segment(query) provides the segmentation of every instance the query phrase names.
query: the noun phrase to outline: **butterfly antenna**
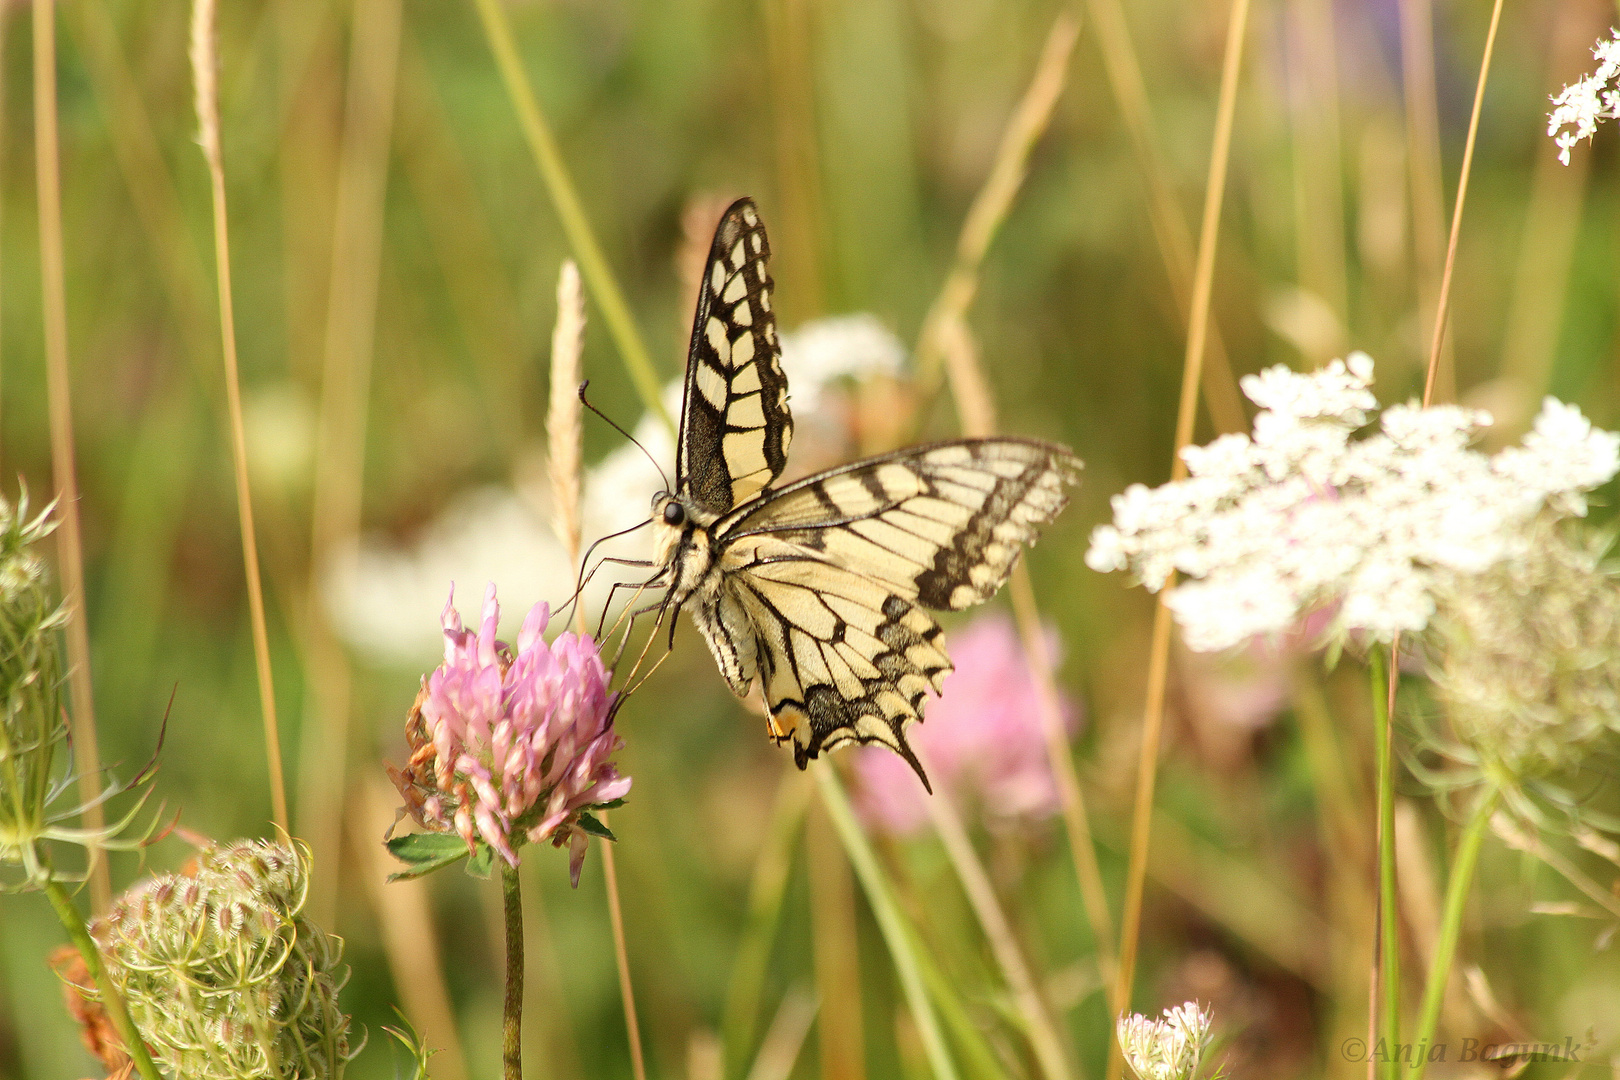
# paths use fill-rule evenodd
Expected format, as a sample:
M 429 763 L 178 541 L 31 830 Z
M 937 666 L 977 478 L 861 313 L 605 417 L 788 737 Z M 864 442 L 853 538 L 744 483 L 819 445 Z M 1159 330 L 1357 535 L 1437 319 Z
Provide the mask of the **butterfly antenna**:
M 590 380 L 585 380 L 579 386 L 578 395 L 582 404 L 640 449 L 657 470 L 664 484 L 664 490 L 670 491 L 671 489 L 667 476 L 656 459 L 637 439 L 616 422 L 587 400 L 586 392 Z

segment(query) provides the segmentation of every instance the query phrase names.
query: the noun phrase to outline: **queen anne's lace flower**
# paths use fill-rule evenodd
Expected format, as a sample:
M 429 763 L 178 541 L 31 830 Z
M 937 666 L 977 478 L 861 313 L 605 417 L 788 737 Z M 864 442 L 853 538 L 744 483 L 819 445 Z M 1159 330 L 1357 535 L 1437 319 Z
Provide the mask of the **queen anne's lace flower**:
M 1117 1036 L 1124 1057 L 1139 1080 L 1190 1080 L 1195 1075 L 1211 1035 L 1212 1016 L 1195 1002 L 1189 1001 L 1178 1007 L 1164 1009 L 1161 1019 L 1152 1020 L 1140 1014 L 1125 1015 L 1117 1021 Z
M 1244 391 L 1262 408 L 1251 436 L 1231 435 L 1182 451 L 1190 476 L 1153 490 L 1137 484 L 1113 499 L 1114 523 L 1095 530 L 1086 563 L 1098 571 L 1128 570 L 1155 592 L 1177 572 L 1189 578 L 1166 596 L 1190 649 L 1223 650 L 1257 635 L 1283 632 L 1311 610 L 1337 604 L 1330 632 L 1361 631 L 1380 641 L 1425 627 L 1433 613 L 1437 574 L 1483 572 L 1523 546 L 1522 526 L 1546 508 L 1557 514 L 1585 514 L 1585 494 L 1620 471 L 1620 436 L 1594 429 L 1578 409 L 1549 398 L 1524 443 L 1489 458 L 1468 445 L 1490 415 L 1454 406 L 1393 406 L 1383 411 L 1378 433 L 1352 439 L 1374 408 L 1371 360 L 1359 353 L 1306 376 L 1279 366 L 1243 380 Z
M 1567 166 L 1570 161 L 1570 151 L 1576 142 L 1593 137 L 1599 121 L 1620 117 L 1620 89 L 1610 87 L 1620 73 L 1620 31 L 1611 31 L 1612 39 L 1598 41 L 1592 52 L 1600 64 L 1594 72 L 1564 89 L 1551 99 L 1556 107 L 1549 116 L 1548 135 L 1553 137 L 1559 149 L 1559 160 Z M 1562 130 L 1569 125 L 1573 130 Z
M 471 849 L 480 838 L 516 867 L 518 845 L 550 839 L 556 846 L 571 845 L 570 870 L 576 882 L 589 840 L 578 822 L 582 811 L 627 795 L 632 779 L 620 776 L 608 757 L 623 744 L 612 727 L 610 682 L 594 640 L 565 631 L 549 647 L 542 635 L 550 616 L 547 604 L 536 604 L 524 621 L 514 652 L 495 637 L 500 612 L 494 584 L 486 590 L 479 631 L 464 629 L 451 595 L 442 618 L 446 661 L 427 678 L 406 723 L 412 755 L 405 769 L 389 769 L 412 817 L 425 828 L 460 833 Z

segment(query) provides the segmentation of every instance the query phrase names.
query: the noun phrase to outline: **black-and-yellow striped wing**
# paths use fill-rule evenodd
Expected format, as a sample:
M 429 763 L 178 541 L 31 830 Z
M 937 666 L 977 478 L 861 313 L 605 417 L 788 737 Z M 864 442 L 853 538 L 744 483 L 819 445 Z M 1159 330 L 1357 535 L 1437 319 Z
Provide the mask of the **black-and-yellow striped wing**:
M 768 238 L 753 202 L 745 197 L 730 205 L 717 227 L 699 293 L 687 364 L 677 464 L 677 491 L 707 512 L 720 516 L 756 497 L 782 473 L 793 429 L 772 304 Z
M 981 438 L 916 447 L 810 477 L 741 507 L 714 527 L 722 585 L 708 609 L 692 612 L 733 687 L 742 692 L 757 673 L 773 718 L 773 734 L 781 741 L 792 739 L 799 764 L 845 742 L 883 742 L 923 773 L 904 736 L 904 725 L 921 718 L 927 690 L 937 691 L 950 666 L 939 626 L 924 608 L 960 609 L 986 600 L 1004 583 L 1021 551 L 1067 502 L 1064 487 L 1078 477 L 1080 462 L 1062 446 L 1029 440 Z

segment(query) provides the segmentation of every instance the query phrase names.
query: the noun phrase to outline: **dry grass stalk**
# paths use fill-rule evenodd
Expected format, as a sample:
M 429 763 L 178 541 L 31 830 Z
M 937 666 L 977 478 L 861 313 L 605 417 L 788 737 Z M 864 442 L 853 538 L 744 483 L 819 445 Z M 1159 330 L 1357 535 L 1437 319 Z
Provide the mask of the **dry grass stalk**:
M 581 545 L 581 403 L 577 392 L 582 378 L 581 354 L 586 315 L 578 268 L 572 260 L 566 260 L 561 267 L 557 289 L 557 317 L 551 342 L 550 397 L 547 424 L 548 448 L 548 473 L 552 497 L 552 526 L 572 566 L 578 562 Z M 583 610 L 575 621 L 583 628 Z
M 813 993 L 802 987 L 793 987 L 785 994 L 752 1066 L 747 1075 L 747 1080 L 786 1080 L 792 1073 L 810 1026 L 818 1012 L 818 1001 Z
M 1079 22 L 1066 11 L 1058 16 L 1049 32 L 1029 86 L 1007 125 L 989 174 L 969 210 L 958 238 L 954 265 L 924 321 L 915 350 L 916 375 L 923 386 L 931 389 L 939 381 L 950 327 L 964 317 L 977 292 L 979 267 L 1023 182 L 1030 152 L 1046 129 L 1066 81 L 1066 71 L 1079 31 Z
M 1427 407 L 1433 400 L 1443 338 L 1448 316 L 1448 306 L 1462 218 L 1465 206 L 1485 87 L 1487 82 L 1502 8 L 1502 0 L 1495 0 L 1485 43 L 1462 161 L 1445 260 L 1438 297 L 1424 390 L 1423 403 Z
M 1229 17 L 1213 144 L 1207 180 L 1171 472 L 1177 481 L 1187 474 L 1181 452 L 1191 441 L 1206 342 L 1220 214 L 1224 195 L 1239 76 L 1250 0 L 1234 0 Z M 1130 1002 L 1140 927 L 1142 902 L 1152 824 L 1152 807 L 1163 721 L 1170 638 L 1170 615 L 1164 601 L 1168 588 L 1159 593 L 1150 652 L 1147 687 L 1118 968 L 1111 1002 L 1118 1013 Z M 1124 1062 L 1116 1039 L 1111 1044 L 1107 1073 L 1109 1080 L 1120 1080 Z
M 1190 315 L 1194 258 L 1191 232 L 1170 183 L 1154 137 L 1154 124 L 1138 59 L 1120 0 L 1088 0 L 1088 9 L 1095 27 L 1106 75 L 1147 184 L 1147 201 L 1153 233 L 1177 304 L 1184 319 Z M 1211 321 L 1203 390 L 1211 421 L 1218 434 L 1248 430 L 1245 408 L 1217 327 Z
M 598 847 L 601 851 L 615 952 L 616 963 L 627 1028 L 634 1080 L 646 1080 L 646 1067 L 628 962 L 623 920 L 613 848 L 611 843 L 598 843 Z M 598 816 L 607 824 L 607 814 L 603 810 Z
M 54 4 L 51 0 L 34 0 L 32 10 L 36 179 L 40 238 L 41 277 L 53 483 L 59 503 L 58 558 L 65 605 L 69 613 L 66 629 L 70 692 L 73 711 L 73 746 L 84 828 L 93 834 L 103 830 L 104 816 L 100 799 L 101 774 L 91 680 L 77 474 L 75 462 L 67 329 L 58 134 Z M 90 886 L 93 913 L 106 910 L 111 898 L 108 871 L 99 849 L 92 849 Z
M 316 436 L 309 581 L 304 606 L 309 695 L 306 709 L 299 781 L 300 833 L 310 844 L 314 857 L 309 908 L 313 920 L 330 926 L 335 914 L 349 732 L 351 679 L 346 651 L 322 616 L 321 574 L 356 544 L 360 527 L 362 484 L 386 190 L 401 32 L 401 0 L 356 0 L 333 225 L 324 358 Z
M 1063 84 L 1066 66 L 1078 32 L 1078 24 L 1065 13 L 1051 29 L 1032 83 L 1003 137 L 997 160 L 963 227 L 958 247 L 958 260 L 931 310 L 920 337 L 917 354 L 920 377 L 927 382 L 923 350 L 929 341 L 937 351 L 934 363 L 944 362 L 963 434 L 974 438 L 993 434 L 997 425 L 994 402 L 965 313 L 977 284 L 977 267 L 1020 185 L 1028 152 L 1048 121 Z M 1075 771 L 1027 570 L 1021 562 L 1010 581 L 1015 615 L 1041 707 L 1040 719 L 1063 805 L 1066 830 L 1084 904 L 1105 980 L 1112 969 L 1112 928 L 1084 801 Z
M 221 338 L 239 520 L 274 820 L 279 829 L 290 834 L 290 827 L 263 594 L 249 480 L 236 343 L 227 214 L 218 105 L 218 66 L 214 0 L 197 0 L 193 5 L 190 46 L 199 142 L 210 172 L 215 254 Z

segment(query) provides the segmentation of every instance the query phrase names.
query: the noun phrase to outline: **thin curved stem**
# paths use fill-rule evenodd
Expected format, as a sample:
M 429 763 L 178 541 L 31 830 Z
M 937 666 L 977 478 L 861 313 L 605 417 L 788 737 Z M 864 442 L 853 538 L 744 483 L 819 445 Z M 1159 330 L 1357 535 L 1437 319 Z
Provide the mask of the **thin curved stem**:
M 1398 669 L 1395 652 L 1398 640 L 1391 647 L 1390 665 L 1386 674 L 1382 653 L 1374 647 L 1370 655 L 1371 692 L 1375 717 L 1375 754 L 1377 783 L 1378 920 L 1375 985 L 1381 1005 L 1381 1037 L 1391 1049 L 1386 1067 L 1387 1075 L 1393 1079 L 1399 1073 L 1393 1050 L 1399 1038 L 1400 1015 L 1399 1004 L 1400 977 L 1397 893 L 1395 873 L 1392 726 L 1391 722 Z
M 1208 332 L 1215 259 L 1248 14 L 1250 0 L 1233 0 L 1227 32 L 1216 120 L 1195 269 L 1172 466 L 1173 480 L 1187 475 L 1181 451 L 1191 442 Z M 1170 637 L 1170 616 L 1164 600 L 1166 590 L 1159 592 L 1149 662 L 1147 691 L 1118 960 L 1110 1005 L 1116 1016 L 1129 1010 L 1140 930 L 1158 753 L 1162 732 Z M 1125 1062 L 1117 1039 L 1111 1040 L 1107 1069 L 1108 1080 L 1120 1080 Z
M 959 1080 L 960 1075 L 950 1054 L 925 983 L 922 966 L 915 952 L 912 934 L 871 847 L 856 821 L 842 786 L 832 765 L 827 762 L 817 762 L 814 771 L 823 803 L 861 882 L 874 916 L 887 944 L 926 1054 L 936 1080 Z
M 84 919 L 60 882 L 51 879 L 46 881 L 44 890 L 64 927 L 78 949 L 101 996 L 101 1003 L 143 1080 L 163 1080 L 126 1009 L 122 998 L 107 973 Z
M 1481 797 L 1460 838 L 1455 859 L 1449 874 L 1440 930 L 1428 974 L 1413 1043 L 1417 1047 L 1431 1045 L 1436 1032 L 1444 995 L 1460 934 L 1464 906 L 1471 887 L 1486 827 L 1498 801 L 1499 789 L 1493 784 Z M 1423 1080 L 1427 1063 L 1426 1056 L 1415 1059 L 1412 1080 Z

